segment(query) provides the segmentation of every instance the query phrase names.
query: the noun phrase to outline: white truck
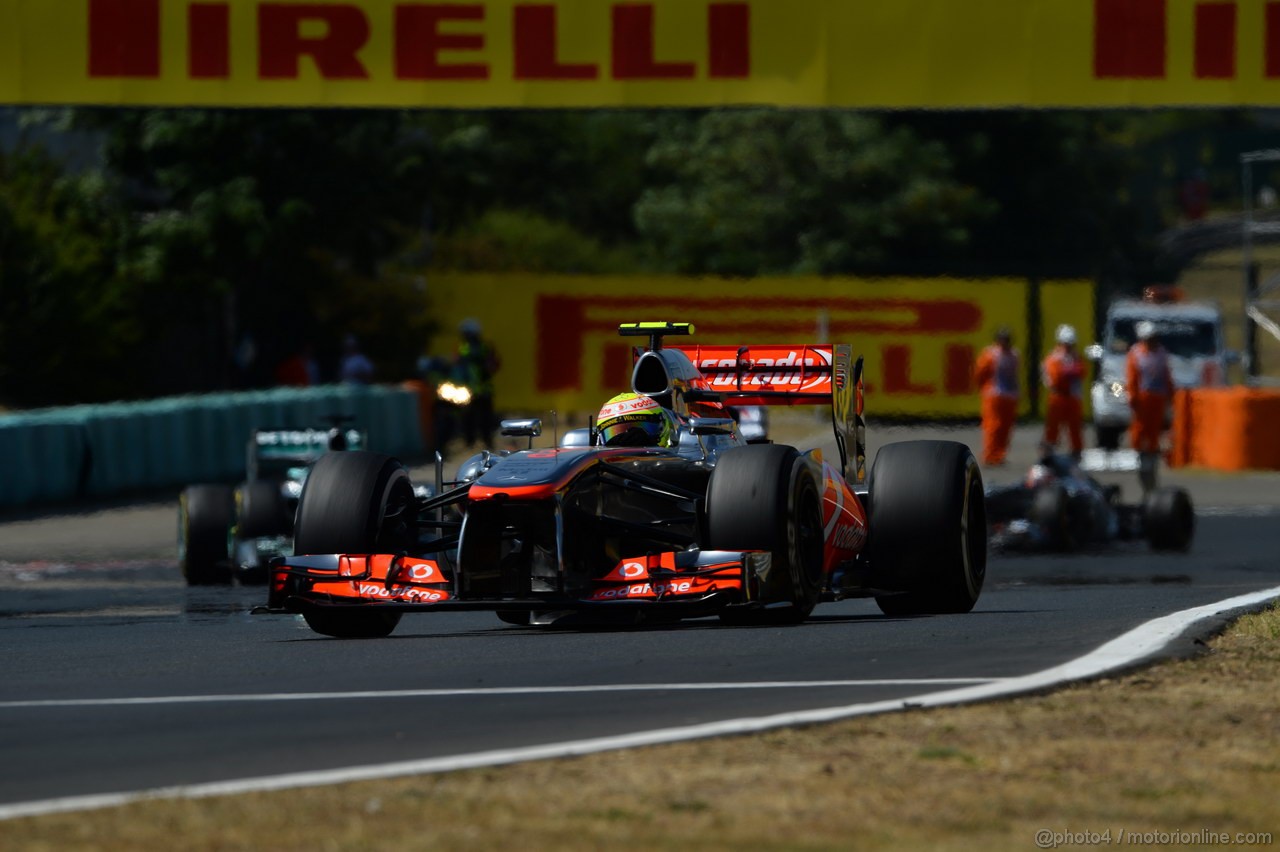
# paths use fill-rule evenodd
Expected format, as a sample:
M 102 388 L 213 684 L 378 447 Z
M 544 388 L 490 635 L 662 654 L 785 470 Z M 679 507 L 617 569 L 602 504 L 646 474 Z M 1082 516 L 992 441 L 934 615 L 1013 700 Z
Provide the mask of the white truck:
M 1126 384 L 1126 363 L 1128 348 L 1136 340 L 1135 325 L 1143 319 L 1154 323 L 1160 340 L 1169 353 L 1174 382 L 1179 389 L 1226 385 L 1228 366 L 1239 361 L 1239 355 L 1225 347 L 1221 308 L 1214 302 L 1184 301 L 1176 288 L 1153 288 L 1147 288 L 1142 299 L 1118 299 L 1108 306 L 1100 343 L 1089 346 L 1085 353 L 1097 365 L 1091 391 L 1092 413 L 1097 447 L 1107 450 L 1117 449 L 1130 423 L 1129 393 Z

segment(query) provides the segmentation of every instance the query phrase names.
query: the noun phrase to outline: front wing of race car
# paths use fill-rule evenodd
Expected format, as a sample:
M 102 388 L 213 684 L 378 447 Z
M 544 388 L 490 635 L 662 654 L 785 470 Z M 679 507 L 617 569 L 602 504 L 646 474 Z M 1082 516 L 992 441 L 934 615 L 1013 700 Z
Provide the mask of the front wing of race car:
M 459 573 L 449 570 L 441 560 L 390 554 L 281 557 L 273 562 L 267 610 L 301 613 L 311 608 L 384 608 L 404 612 L 441 611 L 570 611 L 577 612 L 636 611 L 692 617 L 737 608 L 757 608 L 786 599 L 782 586 L 791 580 L 774 570 L 771 553 L 757 551 L 673 551 L 622 559 L 608 574 L 575 591 L 566 590 L 563 577 L 548 578 L 548 590 L 513 596 L 474 596 L 463 593 Z

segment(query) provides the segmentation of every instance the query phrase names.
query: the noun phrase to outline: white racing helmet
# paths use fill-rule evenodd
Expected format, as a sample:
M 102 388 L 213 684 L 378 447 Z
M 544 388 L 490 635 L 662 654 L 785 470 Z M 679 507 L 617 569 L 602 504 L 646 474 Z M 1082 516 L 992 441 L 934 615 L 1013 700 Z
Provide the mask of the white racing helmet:
M 1153 322 L 1147 320 L 1143 320 L 1136 323 L 1135 332 L 1138 340 L 1148 340 L 1155 335 L 1156 328 Z
M 1057 343 L 1065 345 L 1074 345 L 1077 341 L 1077 336 L 1076 331 L 1072 325 L 1066 324 L 1062 324 L 1057 327 L 1055 338 Z

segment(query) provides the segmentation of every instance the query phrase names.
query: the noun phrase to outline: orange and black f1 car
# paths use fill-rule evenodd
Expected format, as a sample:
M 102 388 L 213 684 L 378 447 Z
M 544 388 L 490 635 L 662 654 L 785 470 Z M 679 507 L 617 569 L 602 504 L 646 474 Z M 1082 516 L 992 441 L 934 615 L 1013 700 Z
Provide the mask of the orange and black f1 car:
M 306 481 L 297 512 L 293 555 L 273 561 L 267 611 L 298 613 L 320 634 L 352 638 L 389 635 L 405 613 L 487 609 L 512 624 L 635 623 L 717 615 L 728 624 L 802 622 L 820 601 L 871 596 L 887 614 L 964 613 L 974 608 L 984 581 L 987 551 L 984 493 L 980 470 L 967 446 L 945 441 L 902 442 L 883 446 L 866 476 L 861 364 L 848 345 L 664 346 L 664 338 L 692 333 L 689 324 L 626 323 L 619 333 L 649 339 L 635 350 L 631 389 L 670 410 L 680 428 L 670 447 L 602 447 L 594 428 L 571 431 L 558 447 L 479 456 L 461 467 L 457 483 L 445 484 L 437 460 L 435 495 L 417 498 L 406 468 L 395 458 L 370 452 L 334 453 L 321 458 Z M 726 410 L 730 405 L 830 405 L 838 459 L 784 445 L 746 443 Z M 504 434 L 537 437 L 540 421 L 504 421 Z

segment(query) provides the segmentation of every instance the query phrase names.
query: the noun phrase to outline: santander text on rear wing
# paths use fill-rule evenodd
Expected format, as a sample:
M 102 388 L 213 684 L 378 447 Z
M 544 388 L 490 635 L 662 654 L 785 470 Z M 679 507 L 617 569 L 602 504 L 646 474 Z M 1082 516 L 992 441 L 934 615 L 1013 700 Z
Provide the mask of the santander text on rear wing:
M 860 483 L 865 477 L 865 429 L 863 418 L 862 359 L 852 360 L 852 347 L 846 344 L 811 344 L 796 346 L 768 344 L 739 346 L 695 345 L 671 346 L 686 355 L 702 375 L 710 389 L 721 395 L 724 404 L 736 406 L 831 404 L 835 434 L 845 475 Z
M 705 378 L 709 388 L 721 394 L 726 405 L 804 405 L 827 404 L 832 396 L 837 365 L 836 350 L 844 350 L 846 376 L 848 376 L 848 347 L 820 344 L 793 346 L 769 344 L 745 346 L 713 345 L 679 345 L 666 347 L 684 353 Z

